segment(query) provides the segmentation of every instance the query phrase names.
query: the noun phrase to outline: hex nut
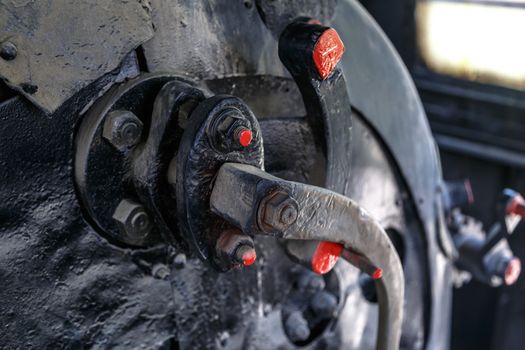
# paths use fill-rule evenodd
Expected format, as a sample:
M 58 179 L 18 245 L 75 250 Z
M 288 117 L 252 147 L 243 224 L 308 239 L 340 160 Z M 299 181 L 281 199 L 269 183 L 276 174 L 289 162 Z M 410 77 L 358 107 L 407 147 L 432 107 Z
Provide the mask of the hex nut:
M 258 220 L 261 222 L 264 230 L 264 225 L 268 229 L 283 232 L 298 219 L 299 210 L 297 202 L 286 193 L 281 191 L 268 195 L 261 204 L 262 210 L 262 220 Z
M 140 141 L 143 129 L 143 123 L 136 115 L 129 111 L 121 110 L 113 111 L 108 114 L 104 122 L 103 131 L 103 137 L 107 140 L 119 150 L 137 145 Z
M 310 308 L 318 317 L 327 318 L 333 317 L 333 316 L 337 309 L 338 301 L 335 295 L 325 290 L 323 290 L 315 294 L 310 301 Z
M 123 199 L 116 208 L 112 217 L 117 223 L 121 232 L 133 240 L 143 240 L 148 236 L 152 228 L 152 223 L 148 214 L 143 206 L 128 199 Z
M 289 315 L 284 323 L 285 332 L 288 336 L 292 342 L 297 342 L 304 341 L 308 339 L 310 335 L 310 331 L 307 320 L 304 318 L 303 314 L 299 311 L 294 311 Z
M 184 253 L 180 253 L 176 255 L 173 261 L 173 264 L 175 268 L 180 269 L 184 268 L 187 262 L 187 259 L 185 254 Z
M 249 129 L 250 125 L 240 110 L 234 107 L 230 107 L 221 112 L 210 125 L 210 126 L 207 130 L 207 135 L 213 147 L 221 151 L 229 151 L 238 148 L 234 140 L 234 131 L 241 126 Z
M 171 274 L 169 269 L 166 265 L 162 264 L 155 264 L 152 269 L 152 273 L 153 277 L 159 279 L 163 280 L 167 280 Z

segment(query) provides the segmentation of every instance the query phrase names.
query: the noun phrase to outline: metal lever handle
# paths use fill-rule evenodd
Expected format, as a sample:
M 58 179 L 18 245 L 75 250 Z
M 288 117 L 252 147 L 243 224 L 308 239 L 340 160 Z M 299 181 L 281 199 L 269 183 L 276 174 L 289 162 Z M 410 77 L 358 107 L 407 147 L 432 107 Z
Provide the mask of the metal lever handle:
M 379 308 L 379 326 L 376 350 L 389 350 L 398 349 L 400 340 L 404 295 L 404 274 L 398 254 L 384 230 L 366 211 L 351 199 L 328 190 L 313 186 L 287 181 L 270 175 L 255 167 L 241 164 L 227 163 L 220 168 L 211 194 L 210 205 L 213 212 L 239 228 L 246 234 L 270 235 L 291 240 L 306 240 L 329 241 L 339 243 L 363 255 L 373 264 L 382 267 L 384 271 L 382 278 L 376 280 Z

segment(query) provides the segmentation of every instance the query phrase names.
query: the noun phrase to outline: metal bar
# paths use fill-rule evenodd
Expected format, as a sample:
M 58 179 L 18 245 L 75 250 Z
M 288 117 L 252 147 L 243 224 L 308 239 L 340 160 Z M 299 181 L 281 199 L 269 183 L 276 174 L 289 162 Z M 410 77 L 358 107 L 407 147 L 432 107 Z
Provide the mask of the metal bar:
M 376 350 L 393 350 L 399 348 L 404 299 L 404 278 L 403 269 L 398 255 L 386 232 L 363 208 L 349 198 L 318 187 L 282 180 L 252 166 L 232 163 L 226 163 L 219 170 L 212 192 L 210 202 L 211 210 L 247 234 L 271 235 L 282 239 L 325 241 L 340 243 L 365 257 L 372 265 L 383 267 L 382 277 L 376 280 L 380 314 Z M 277 205 L 271 203 L 272 198 L 278 198 Z
M 457 153 L 473 156 L 481 159 L 485 159 L 509 165 L 516 167 L 525 168 L 525 155 L 518 152 L 515 152 L 492 146 L 477 143 L 463 140 L 445 135 L 435 135 L 436 141 L 440 149 Z

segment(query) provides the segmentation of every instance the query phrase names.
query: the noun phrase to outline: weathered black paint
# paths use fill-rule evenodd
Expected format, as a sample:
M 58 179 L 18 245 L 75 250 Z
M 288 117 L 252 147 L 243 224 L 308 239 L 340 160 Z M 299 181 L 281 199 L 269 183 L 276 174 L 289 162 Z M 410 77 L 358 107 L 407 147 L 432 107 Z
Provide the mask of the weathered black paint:
M 242 271 L 218 274 L 191 255 L 191 251 L 160 246 L 146 249 L 124 249 L 109 243 L 82 220 L 80 205 L 73 186 L 74 131 L 81 121 L 79 115 L 110 84 L 123 78 L 115 75 L 104 78 L 67 101 L 56 113 L 46 116 L 20 98 L 9 100 L 0 106 L 0 117 L 7 122 L 2 130 L 2 178 L 5 184 L 2 190 L 2 218 L 1 273 L 7 287 L 0 291 L 4 303 L 13 307 L 0 310 L 0 317 L 9 324 L 0 331 L 6 346 L 71 347 L 86 346 L 113 347 L 140 344 L 151 347 L 210 348 L 216 347 L 239 348 L 252 345 L 272 348 L 292 346 L 282 331 L 280 311 L 288 289 L 302 269 L 289 261 L 274 239 L 257 239 L 258 254 L 264 263 Z M 406 276 L 410 276 L 411 307 L 419 307 L 404 320 L 402 346 L 410 349 L 422 347 L 429 336 L 422 328 L 421 307 L 433 323 L 447 318 L 447 312 L 429 308 L 426 287 L 420 283 L 428 279 L 432 294 L 446 304 L 448 297 L 442 283 L 443 273 L 426 270 L 425 232 L 417 222 L 418 213 L 412 211 L 410 194 L 433 193 L 433 188 L 416 179 L 423 173 L 439 178 L 426 164 L 436 161 L 427 147 L 420 147 L 414 156 L 406 157 L 402 151 L 426 134 L 424 145 L 430 144 L 424 123 L 402 124 L 390 121 L 385 106 L 401 112 L 405 103 L 413 104 L 415 94 L 409 89 L 393 97 L 377 86 L 400 86 L 396 78 L 375 77 L 371 72 L 376 55 L 388 72 L 401 72 L 398 63 L 389 56 L 378 53 L 355 37 L 347 38 L 346 33 L 376 40 L 377 29 L 353 2 L 340 1 L 335 11 L 340 24 L 339 33 L 356 50 L 342 66 L 346 73 L 362 73 L 367 79 L 352 78 L 353 101 L 363 112 L 364 126 L 358 137 L 365 141 L 352 145 L 352 152 L 371 156 L 353 160 L 352 177 L 348 173 L 341 181 L 350 182 L 351 195 L 384 219 L 384 225 L 407 225 L 406 253 L 414 263 L 405 267 Z M 228 2 L 210 2 L 206 8 L 190 9 L 204 22 L 217 23 L 224 30 L 195 26 L 163 42 L 165 51 L 162 55 L 144 45 L 146 62 L 165 62 L 172 52 L 196 52 L 205 59 L 193 61 L 192 54 L 172 65 L 146 64 L 149 70 L 169 70 L 175 74 L 203 78 L 230 77 L 207 84 L 213 88 L 238 91 L 233 95 L 243 96 L 235 81 L 252 82 L 252 101 L 267 101 L 266 106 L 248 103 L 257 116 L 269 116 L 264 112 L 283 111 L 277 116 L 292 117 L 304 115 L 303 106 L 275 99 L 276 91 L 261 88 L 269 85 L 284 91 L 294 83 L 284 76 L 270 77 L 268 72 L 284 72 L 276 58 L 277 43 L 266 30 L 256 7 L 248 8 Z M 367 347 L 366 335 L 375 330 L 363 330 L 354 322 L 340 322 L 318 335 L 308 348 L 340 348 L 347 337 L 359 338 L 361 347 Z M 267 164 L 281 164 L 279 170 L 290 178 L 306 176 L 287 168 L 286 158 L 308 159 L 303 151 L 315 149 L 316 160 L 323 161 L 323 148 L 302 145 L 310 138 L 298 138 L 297 154 L 280 154 L 280 141 L 268 127 L 267 131 L 275 159 L 267 159 Z M 373 308 L 354 294 L 352 271 L 338 266 L 337 271 L 346 282 L 341 285 L 347 298 L 343 313 L 347 320 L 359 317 L 361 324 L 373 314 Z M 286 26 L 283 19 L 309 15 L 317 5 L 312 3 L 295 12 L 284 7 L 266 18 L 278 20 L 275 28 Z M 154 278 L 153 267 L 163 264 L 170 268 L 174 255 L 187 254 L 186 264 L 173 270 L 168 280 Z M 237 50 L 244 41 L 266 50 L 264 56 Z M 238 26 L 220 25 L 237 19 L 253 26 L 253 31 L 235 30 Z M 228 55 L 217 54 L 209 44 L 218 36 Z M 446 332 L 434 331 L 438 344 L 447 345 Z M 306 130 L 302 135 L 320 137 L 320 130 Z M 394 187 L 366 192 L 371 188 L 389 183 Z M 423 117 L 408 110 L 411 120 L 421 122 Z M 429 248 L 428 259 L 432 264 L 438 253 Z M 425 225 L 433 220 L 432 213 L 424 211 Z M 378 40 L 375 46 L 390 52 L 384 41 Z M 180 22 L 168 16 L 169 23 L 184 26 L 184 17 Z M 166 22 L 155 21 L 158 35 Z M 398 200 L 409 209 L 405 212 L 394 204 Z M 191 46 L 182 36 L 204 45 Z M 272 120 L 274 130 L 282 129 L 279 122 Z M 413 171 L 415 163 L 428 172 Z M 370 100 L 371 92 L 377 93 L 377 99 Z M 377 145 L 376 152 L 370 152 L 371 145 Z M 395 164 L 402 164 L 399 174 Z M 392 149 L 392 158 L 385 156 Z
M 215 264 L 222 270 L 228 270 L 231 266 L 218 266 L 220 261 L 214 258 L 216 242 L 222 231 L 228 228 L 221 220 L 211 213 L 209 206 L 209 200 L 216 174 L 221 165 L 227 162 L 246 164 L 263 168 L 263 141 L 257 120 L 249 108 L 238 98 L 225 95 L 216 95 L 200 103 L 195 109 L 191 115 L 186 126 L 177 155 L 177 169 L 175 174 L 169 174 L 172 183 L 175 183 L 174 192 L 177 198 L 177 206 L 180 231 L 191 244 L 201 258 Z M 234 110 L 250 127 L 253 137 L 249 147 L 226 149 L 213 141 L 220 137 L 216 124 L 218 120 Z M 242 198 L 242 189 L 236 194 Z

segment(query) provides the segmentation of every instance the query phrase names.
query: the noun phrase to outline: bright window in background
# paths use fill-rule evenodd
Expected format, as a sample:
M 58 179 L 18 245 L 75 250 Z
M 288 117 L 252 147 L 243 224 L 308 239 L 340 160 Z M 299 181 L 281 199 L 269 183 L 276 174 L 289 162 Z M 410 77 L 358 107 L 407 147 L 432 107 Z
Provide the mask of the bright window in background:
M 494 84 L 517 89 L 525 90 L 525 0 L 507 0 L 503 1 L 491 0 L 454 1 L 434 0 L 423 0 L 418 3 L 416 12 L 418 39 L 418 44 L 421 56 L 429 68 L 436 72 L 470 80 Z

